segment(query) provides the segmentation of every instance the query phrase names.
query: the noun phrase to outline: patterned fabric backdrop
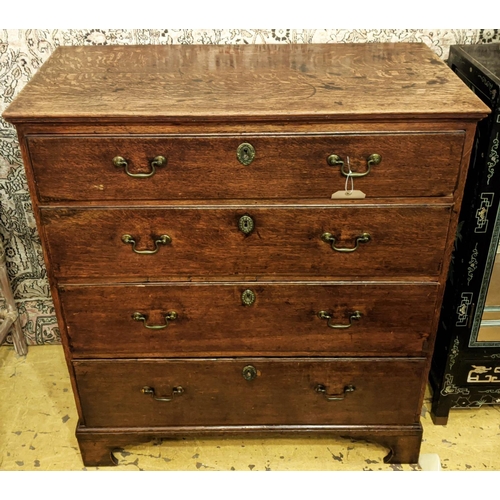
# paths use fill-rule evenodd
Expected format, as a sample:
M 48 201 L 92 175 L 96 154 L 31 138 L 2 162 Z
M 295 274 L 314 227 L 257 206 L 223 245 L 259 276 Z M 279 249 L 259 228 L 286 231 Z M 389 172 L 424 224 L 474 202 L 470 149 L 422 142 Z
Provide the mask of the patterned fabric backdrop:
M 330 30 L 326 29 L 308 30 L 280 29 L 177 30 L 173 29 L 155 30 L 105 30 L 99 29 L 77 30 L 0 30 L 0 114 L 46 60 L 57 46 L 65 45 L 148 44 L 254 44 L 269 43 L 424 42 L 442 59 L 447 59 L 449 45 L 500 42 L 500 30 Z M 6 249 L 9 274 L 14 295 L 17 302 L 23 328 L 29 344 L 52 344 L 61 342 L 55 317 L 39 240 L 31 207 L 22 161 L 14 127 L 0 119 L 0 237 Z

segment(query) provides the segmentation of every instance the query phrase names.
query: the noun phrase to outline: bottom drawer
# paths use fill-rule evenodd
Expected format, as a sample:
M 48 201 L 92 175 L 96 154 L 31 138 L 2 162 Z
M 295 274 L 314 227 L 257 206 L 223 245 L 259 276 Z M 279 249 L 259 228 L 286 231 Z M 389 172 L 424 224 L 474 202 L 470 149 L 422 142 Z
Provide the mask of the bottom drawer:
M 120 427 L 262 425 L 408 424 L 418 422 L 420 411 L 419 403 L 425 363 L 424 359 L 382 359 L 326 358 L 311 360 L 284 358 L 241 358 L 237 359 L 145 360 L 99 360 L 77 361 L 73 363 L 83 412 L 84 424 L 88 427 Z

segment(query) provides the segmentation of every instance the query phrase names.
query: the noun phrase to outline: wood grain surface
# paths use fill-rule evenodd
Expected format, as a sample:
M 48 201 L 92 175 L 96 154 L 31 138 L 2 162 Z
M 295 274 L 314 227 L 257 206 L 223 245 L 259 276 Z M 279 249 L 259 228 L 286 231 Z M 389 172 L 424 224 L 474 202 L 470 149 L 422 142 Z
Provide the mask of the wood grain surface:
M 42 217 L 55 277 L 119 277 L 124 281 L 163 281 L 172 276 L 190 274 L 201 276 L 233 275 L 235 280 L 239 276 L 262 275 L 315 277 L 320 276 L 360 278 L 370 276 L 388 279 L 407 276 L 439 277 L 450 217 L 450 206 L 401 205 L 397 207 L 335 206 L 328 208 L 289 207 L 281 208 L 248 207 L 239 209 L 181 208 L 155 209 L 42 209 Z M 366 232 L 371 235 L 371 240 L 349 253 L 337 252 L 321 238 L 326 231 L 336 236 L 338 248 L 353 248 L 357 237 Z M 132 245 L 121 241 L 124 234 L 133 235 L 139 251 L 154 249 L 156 240 L 162 235 L 170 235 L 171 244 L 161 245 L 155 255 L 134 254 Z M 238 227 L 239 219 L 247 214 L 253 218 L 255 227 L 252 233 L 244 234 Z
M 3 114 L 5 119 L 13 122 L 34 121 L 99 121 L 178 120 L 182 121 L 219 120 L 332 119 L 365 119 L 407 117 L 413 119 L 431 114 L 438 118 L 481 117 L 489 110 L 425 44 L 388 43 L 366 44 L 342 44 L 227 45 L 221 46 L 193 45 L 145 46 L 112 46 L 58 47 L 51 56 L 50 63 L 42 67 Z
M 432 326 L 437 290 L 437 284 L 384 284 L 364 283 L 336 284 L 288 282 L 280 283 L 243 283 L 135 285 L 74 287 L 66 285 L 59 291 L 69 340 L 74 358 L 97 357 L 119 358 L 134 357 L 257 356 L 384 356 L 389 355 L 421 356 Z M 177 312 L 177 318 L 164 329 L 149 329 L 131 317 L 136 311 L 147 317 L 147 326 L 166 325 L 165 314 L 171 311 Z M 323 309 L 332 316 L 331 325 L 349 325 L 352 311 L 360 311 L 362 319 L 352 321 L 352 326 L 345 329 L 329 328 L 326 320 L 317 316 Z M 242 294 L 249 289 L 255 294 L 255 302 L 247 306 L 242 303 Z
M 122 451 L 127 446 L 131 446 L 150 441 L 179 439 L 232 438 L 267 438 L 286 437 L 298 440 L 303 438 L 308 439 L 312 431 L 308 425 L 235 425 L 213 426 L 181 426 L 121 428 L 89 428 L 80 423 L 77 427 L 76 434 L 84 463 L 89 466 L 115 466 L 120 462 L 113 452 Z M 372 442 L 388 448 L 389 454 L 383 459 L 384 463 L 395 464 L 407 463 L 414 464 L 418 463 L 423 430 L 421 423 L 410 425 L 314 425 L 314 435 L 326 438 L 347 438 Z
M 315 198 L 328 200 L 333 192 L 345 189 L 346 178 L 341 172 L 339 166 L 330 166 L 326 159 L 333 154 L 340 156 L 347 166 L 347 157 L 353 173 L 367 172 L 367 160 L 374 152 L 382 157 L 381 164 L 372 167 L 369 175 L 355 180 L 355 189 L 361 189 L 369 197 L 406 197 L 443 196 L 452 194 L 457 179 L 464 138 L 464 132 L 446 133 L 379 133 L 366 134 L 293 135 L 199 136 L 188 137 L 127 135 L 117 136 L 29 136 L 27 142 L 41 202 L 82 200 L 190 200 Z M 151 172 L 150 162 L 159 154 L 167 158 L 167 165 L 156 169 L 156 173 L 148 178 L 131 178 L 123 167 L 117 168 L 112 161 L 117 155 L 126 159 L 131 174 L 143 174 Z M 236 151 L 243 142 L 252 144 L 255 150 L 255 159 L 247 167 L 238 161 Z
M 413 424 L 418 422 L 420 410 L 415 394 L 419 391 L 425 361 L 418 358 L 403 360 L 336 358 L 326 358 L 314 361 L 290 358 L 241 358 L 237 359 L 217 359 L 114 361 L 94 360 L 74 361 L 78 389 L 85 415 L 85 425 L 89 427 L 145 427 L 175 425 L 206 425 L 283 424 Z M 145 386 L 153 387 L 158 397 L 170 395 L 173 387 L 182 386 L 185 392 L 169 402 L 157 401 L 140 391 Z M 314 389 L 319 384 L 324 385 L 330 395 L 342 393 L 346 385 L 353 385 L 356 389 L 340 401 L 329 401 Z M 254 366 L 259 375 L 249 382 L 243 378 L 242 369 L 249 365 Z

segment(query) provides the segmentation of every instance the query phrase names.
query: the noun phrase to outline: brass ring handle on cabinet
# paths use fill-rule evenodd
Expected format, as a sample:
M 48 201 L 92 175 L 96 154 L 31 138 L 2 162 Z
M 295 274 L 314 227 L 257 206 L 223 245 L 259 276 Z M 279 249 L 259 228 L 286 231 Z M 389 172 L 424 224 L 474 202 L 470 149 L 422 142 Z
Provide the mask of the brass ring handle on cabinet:
M 353 323 L 353 320 L 360 320 L 363 314 L 357 310 L 349 314 L 349 324 L 331 324 L 332 319 L 332 315 L 325 311 L 318 311 L 317 316 L 321 319 L 327 319 L 327 326 L 334 329 L 346 329 L 351 327 Z
M 363 177 L 369 174 L 372 166 L 377 165 L 381 163 L 382 158 L 379 154 L 375 153 L 368 156 L 366 160 L 367 164 L 367 168 L 365 172 L 349 172 L 349 170 L 346 171 L 344 162 L 339 155 L 333 154 L 327 157 L 327 163 L 331 166 L 340 166 L 341 172 L 346 177 L 349 175 L 354 178 L 359 177 Z
M 170 321 L 176 320 L 178 316 L 175 311 L 169 311 L 164 315 L 165 321 L 165 325 L 149 325 L 146 323 L 147 319 L 147 315 L 145 315 L 139 312 L 132 313 L 132 319 L 136 321 L 142 321 L 145 328 L 155 330 L 163 329 L 167 327 Z
M 164 402 L 169 402 L 173 400 L 175 396 L 180 396 L 184 394 L 184 388 L 181 386 L 174 387 L 170 396 L 160 397 L 156 396 L 154 388 L 149 386 L 144 386 L 141 390 L 142 394 L 151 396 L 154 400 Z
M 151 160 L 150 165 L 151 170 L 147 173 L 133 173 L 129 172 L 128 163 L 126 159 L 120 156 L 115 156 L 112 161 L 115 167 L 124 168 L 127 175 L 134 178 L 147 178 L 153 176 L 156 172 L 156 168 L 159 167 L 165 166 L 168 160 L 163 156 L 157 156 Z
M 352 248 L 339 248 L 335 246 L 336 238 L 330 233 L 326 232 L 322 234 L 321 239 L 325 242 L 331 244 L 331 248 L 335 251 L 340 252 L 353 252 L 358 249 L 360 243 L 368 243 L 371 239 L 371 235 L 368 233 L 363 233 L 355 238 L 355 246 Z
M 329 401 L 339 401 L 345 399 L 347 394 L 355 391 L 355 387 L 353 385 L 349 385 L 345 386 L 342 393 L 336 394 L 331 395 L 327 394 L 327 389 L 323 384 L 318 384 L 314 390 L 319 394 L 323 394 L 325 398 Z
M 132 236 L 128 234 L 124 234 L 121 239 L 122 239 L 123 243 L 132 244 L 133 251 L 138 254 L 156 254 L 159 249 L 159 245 L 164 245 L 168 244 L 172 241 L 170 236 L 165 234 L 160 236 L 159 239 L 155 240 L 155 250 L 136 250 L 136 241 Z

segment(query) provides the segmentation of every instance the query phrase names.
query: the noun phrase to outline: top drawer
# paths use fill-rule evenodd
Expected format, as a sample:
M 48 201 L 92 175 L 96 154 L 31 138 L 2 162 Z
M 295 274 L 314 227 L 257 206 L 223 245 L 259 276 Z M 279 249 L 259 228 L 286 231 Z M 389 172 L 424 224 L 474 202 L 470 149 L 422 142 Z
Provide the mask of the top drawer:
M 454 191 L 462 154 L 464 132 L 444 133 L 391 133 L 296 135 L 217 136 L 67 136 L 33 135 L 26 138 L 40 201 L 145 200 L 315 199 L 328 200 L 334 192 L 345 189 L 348 156 L 351 172 L 367 175 L 355 178 L 355 188 L 363 191 L 368 198 L 447 196 Z M 376 154 L 380 156 L 381 162 L 374 165 L 368 160 Z M 328 158 L 336 154 L 338 159 L 333 161 Z

